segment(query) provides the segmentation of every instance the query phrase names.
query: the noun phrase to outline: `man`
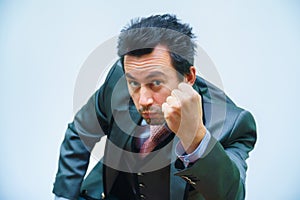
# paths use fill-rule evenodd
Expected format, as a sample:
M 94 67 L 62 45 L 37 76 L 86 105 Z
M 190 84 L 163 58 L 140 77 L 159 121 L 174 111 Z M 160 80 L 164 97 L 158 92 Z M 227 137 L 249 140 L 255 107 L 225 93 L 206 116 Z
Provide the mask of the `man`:
M 189 25 L 180 23 L 176 17 L 168 14 L 152 16 L 132 21 L 130 25 L 121 31 L 118 43 L 118 52 L 120 59 L 111 69 L 103 85 L 90 99 L 87 103 L 76 115 L 73 122 L 69 125 L 61 149 L 59 166 L 53 191 L 58 199 L 160 199 L 244 199 L 245 194 L 246 160 L 256 141 L 256 129 L 254 119 L 250 113 L 238 107 L 220 90 L 200 77 L 196 76 L 196 69 L 193 65 L 196 46 L 194 40 L 194 36 Z M 108 135 L 103 158 L 83 181 L 92 148 L 104 135 Z

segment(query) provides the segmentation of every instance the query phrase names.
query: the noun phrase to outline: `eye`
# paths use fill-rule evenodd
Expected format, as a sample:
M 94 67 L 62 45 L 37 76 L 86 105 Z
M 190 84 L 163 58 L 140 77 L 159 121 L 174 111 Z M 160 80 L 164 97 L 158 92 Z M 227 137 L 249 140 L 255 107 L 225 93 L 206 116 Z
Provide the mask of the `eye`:
M 161 85 L 162 82 L 158 80 L 156 80 L 152 82 L 153 86 L 157 86 Z
M 135 88 L 139 87 L 140 85 L 138 82 L 134 81 L 129 81 L 129 83 L 130 87 Z

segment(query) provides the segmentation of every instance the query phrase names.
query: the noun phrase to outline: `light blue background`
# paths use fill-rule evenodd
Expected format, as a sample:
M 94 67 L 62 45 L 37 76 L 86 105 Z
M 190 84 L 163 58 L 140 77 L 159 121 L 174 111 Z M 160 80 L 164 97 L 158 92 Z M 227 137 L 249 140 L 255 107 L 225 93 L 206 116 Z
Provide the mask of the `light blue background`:
M 10 1 L 1 0 L 0 5 L 0 126 L 1 166 L 0 199 L 25 199 L 36 200 L 53 198 L 51 191 L 56 171 L 59 148 L 67 123 L 71 121 L 73 116 L 73 93 L 77 76 L 81 66 L 90 53 L 100 44 L 118 33 L 123 26 L 133 17 L 169 12 L 177 14 L 182 20 L 191 24 L 198 37 L 198 42 L 214 62 L 222 78 L 225 90 L 237 104 L 251 111 L 256 118 L 258 129 L 258 140 L 256 148 L 250 155 L 247 182 L 247 199 L 299 199 L 300 169 L 299 103 L 300 31 L 300 1 L 255 0 L 243 1 L 239 0 L 183 1 L 119 1 L 114 0 L 106 1 Z

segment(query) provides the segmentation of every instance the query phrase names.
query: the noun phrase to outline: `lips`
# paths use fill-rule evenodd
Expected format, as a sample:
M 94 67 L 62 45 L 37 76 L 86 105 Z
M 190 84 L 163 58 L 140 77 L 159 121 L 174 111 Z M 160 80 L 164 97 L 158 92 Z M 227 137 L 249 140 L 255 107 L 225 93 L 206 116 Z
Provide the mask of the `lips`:
M 160 115 L 157 113 L 155 113 L 151 112 L 153 113 L 149 112 L 143 112 L 142 114 L 143 118 L 156 118 Z
M 140 108 L 139 111 L 139 112 L 143 118 L 147 120 L 147 119 L 152 120 L 157 120 L 155 119 L 159 120 L 163 118 L 163 112 L 161 111 L 161 107 L 159 106 L 153 105 L 155 106 L 144 107 Z
M 144 119 L 156 120 L 160 120 L 164 119 L 163 113 L 159 112 L 142 112 L 141 114 Z

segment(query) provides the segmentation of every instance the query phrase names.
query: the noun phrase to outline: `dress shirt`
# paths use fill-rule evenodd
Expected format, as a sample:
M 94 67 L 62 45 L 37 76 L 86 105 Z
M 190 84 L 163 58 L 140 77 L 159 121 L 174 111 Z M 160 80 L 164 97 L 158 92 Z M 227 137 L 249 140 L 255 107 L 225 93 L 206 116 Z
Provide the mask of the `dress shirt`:
M 199 159 L 200 158 L 202 158 L 205 151 L 206 150 L 211 137 L 211 135 L 209 131 L 207 129 L 204 137 L 197 148 L 191 153 L 190 154 L 186 154 L 184 149 L 180 141 L 177 143 L 175 151 L 176 155 L 178 156 L 180 160 L 182 160 L 186 168 L 190 163 L 193 163 Z

